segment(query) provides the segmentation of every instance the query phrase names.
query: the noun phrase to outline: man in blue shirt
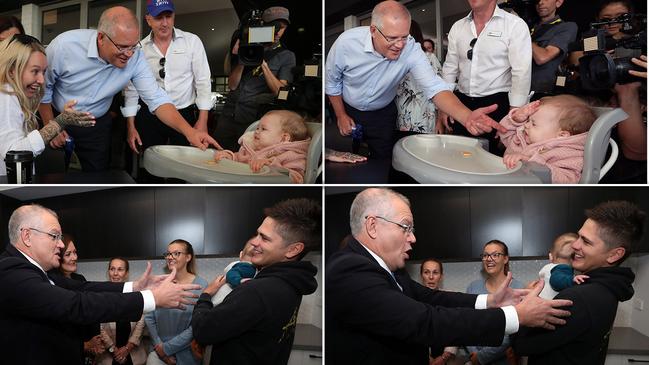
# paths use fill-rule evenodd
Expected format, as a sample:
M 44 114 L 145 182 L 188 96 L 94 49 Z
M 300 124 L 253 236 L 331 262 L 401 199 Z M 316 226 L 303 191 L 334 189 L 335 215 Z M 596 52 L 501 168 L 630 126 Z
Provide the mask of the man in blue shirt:
M 356 124 L 363 124 L 364 138 L 368 144 L 371 158 L 386 158 L 391 156 L 397 113 L 396 106 L 393 101 L 396 95 L 397 84 L 409 72 L 440 110 L 450 114 L 461 123 L 474 135 L 479 135 L 502 127 L 486 115 L 496 109 L 495 105 L 471 111 L 463 105 L 451 91 L 451 86 L 447 84 L 436 75 L 421 48 L 409 35 L 411 17 L 407 9 L 401 4 L 395 1 L 385 1 L 378 4 L 372 12 L 372 23 L 370 27 L 358 27 L 344 32 L 333 45 L 328 55 L 326 65 L 326 85 L 325 90 L 336 114 L 338 126 L 341 135 L 349 135 Z
M 121 91 L 131 81 L 150 110 L 163 122 L 183 134 L 192 145 L 204 149 L 210 145 L 219 146 L 207 133 L 193 129 L 178 112 L 169 97 L 158 85 L 141 51 L 139 42 L 140 36 L 139 25 L 134 15 L 129 9 L 122 7 L 114 7 L 106 10 L 101 16 L 97 30 L 83 29 L 68 31 L 56 37 L 47 48 L 48 64 L 45 93 L 39 111 L 44 120 L 51 120 L 53 115 L 52 103 L 57 110 L 61 111 L 65 100 L 77 100 L 77 106 L 98 116 L 96 126 L 92 128 L 70 128 L 51 142 L 51 146 L 57 148 L 62 146 L 69 133 L 75 140 L 75 150 L 84 171 L 100 171 L 109 169 L 112 119 L 108 111 L 114 95 Z

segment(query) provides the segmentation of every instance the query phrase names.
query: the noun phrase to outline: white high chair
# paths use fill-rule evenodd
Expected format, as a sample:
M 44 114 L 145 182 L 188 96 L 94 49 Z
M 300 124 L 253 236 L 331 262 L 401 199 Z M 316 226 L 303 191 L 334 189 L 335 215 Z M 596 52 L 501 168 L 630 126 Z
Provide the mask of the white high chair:
M 161 177 L 182 179 L 190 183 L 236 183 L 265 184 L 291 184 L 288 169 L 271 166 L 264 166 L 259 172 L 254 173 L 247 164 L 224 159 L 216 163 L 214 159 L 215 149 L 208 149 L 204 151 L 194 147 L 163 145 L 148 147 L 143 155 L 143 166 L 150 174 Z M 321 164 L 322 144 L 322 123 L 306 122 L 311 140 L 307 155 L 307 164 L 304 179 L 304 183 L 314 183 L 322 168 Z M 246 131 L 253 131 L 256 127 L 258 121 L 250 125 Z
M 392 163 L 395 169 L 407 174 L 420 183 L 435 183 L 530 184 L 551 183 L 551 174 L 549 168 L 536 163 L 523 163 L 512 169 L 507 169 L 501 158 L 484 150 L 478 139 L 466 137 L 446 135 L 415 135 L 402 138 L 394 145 Z M 593 108 L 598 117 L 588 134 L 584 152 L 584 165 L 579 183 L 593 184 L 598 182 L 614 164 L 619 153 L 617 145 L 610 137 L 611 128 L 629 116 L 623 110 L 607 108 Z M 612 146 L 609 159 L 604 163 L 608 145 Z

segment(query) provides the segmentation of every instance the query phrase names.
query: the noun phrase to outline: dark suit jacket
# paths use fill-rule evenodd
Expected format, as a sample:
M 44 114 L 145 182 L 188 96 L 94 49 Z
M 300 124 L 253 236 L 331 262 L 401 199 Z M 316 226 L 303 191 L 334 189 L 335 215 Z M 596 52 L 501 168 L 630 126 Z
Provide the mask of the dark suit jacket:
M 346 248 L 332 255 L 327 265 L 325 290 L 326 354 L 327 364 L 400 364 L 428 364 L 428 345 L 487 345 L 496 346 L 502 342 L 505 324 L 504 313 L 499 309 L 474 310 L 477 295 L 431 290 L 410 279 L 405 272 L 397 272 L 396 279 L 404 290 L 399 289 L 394 280 L 357 241 L 352 240 Z
M 44 272 L 31 263 L 14 247 L 9 245 L 0 256 L 0 363 L 32 365 L 52 364 L 71 365 L 81 364 L 84 356 L 80 351 L 82 326 L 100 322 L 113 322 L 119 319 L 133 321 L 137 321 L 142 316 L 143 300 L 141 293 L 122 293 L 123 283 L 105 283 L 83 282 L 65 278 L 55 278 L 56 285 L 52 285 Z

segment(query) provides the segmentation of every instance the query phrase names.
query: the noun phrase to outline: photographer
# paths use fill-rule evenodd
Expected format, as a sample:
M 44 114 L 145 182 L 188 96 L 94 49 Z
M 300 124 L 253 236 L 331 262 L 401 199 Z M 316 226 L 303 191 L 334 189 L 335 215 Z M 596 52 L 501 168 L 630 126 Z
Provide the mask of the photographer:
M 646 97 L 641 97 L 641 80 L 636 72 L 626 71 L 630 74 L 636 76 L 620 82 L 619 75 L 617 81 L 611 89 L 598 93 L 600 98 L 604 99 L 606 106 L 622 108 L 630 117 L 619 123 L 612 131 L 612 137 L 620 147 L 620 154 L 614 166 L 600 182 L 605 183 L 646 183 L 646 160 L 647 138 L 646 123 L 643 119 L 643 107 L 642 102 Z M 642 52 L 642 44 L 646 45 L 646 38 L 637 42 L 630 42 L 634 36 L 630 25 L 624 22 L 601 25 L 607 34 L 606 51 L 616 62 L 623 57 L 634 57 L 639 58 Z M 629 0 L 605 0 L 600 3 L 598 11 L 598 21 L 608 21 L 621 18 L 628 13 L 633 20 L 635 8 Z M 571 56 L 574 63 L 583 53 L 577 51 L 575 56 Z
M 563 4 L 564 0 L 538 0 L 535 5 L 536 11 L 540 18 L 540 22 L 533 26 L 531 30 L 533 64 L 532 65 L 532 71 L 531 90 L 537 92 L 548 93 L 552 92 L 555 84 L 557 68 L 567 54 L 569 44 L 575 40 L 577 33 L 577 25 L 572 22 L 564 22 L 557 14 L 558 8 Z
M 232 68 L 229 78 L 230 93 L 216 127 L 215 136 L 224 149 L 234 150 L 238 148 L 238 139 L 245 131 L 248 126 L 257 120 L 258 109 L 261 104 L 273 100 L 282 86 L 286 86 L 293 79 L 291 71 L 296 65 L 295 54 L 282 46 L 280 40 L 290 23 L 289 18 L 289 10 L 283 7 L 274 6 L 267 9 L 263 12 L 262 19 L 264 25 L 275 25 L 274 43 L 264 45 L 264 56 L 260 66 L 248 66 L 232 61 Z M 232 50 L 232 55 L 238 55 L 240 43 L 238 40 Z

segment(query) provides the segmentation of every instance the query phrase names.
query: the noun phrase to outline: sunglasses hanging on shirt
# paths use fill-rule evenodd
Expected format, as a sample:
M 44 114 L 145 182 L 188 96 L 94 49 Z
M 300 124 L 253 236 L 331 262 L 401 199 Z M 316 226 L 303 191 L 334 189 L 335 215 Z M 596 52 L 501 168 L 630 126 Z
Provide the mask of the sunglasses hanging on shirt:
M 470 44 L 470 48 L 467 52 L 467 58 L 470 60 L 472 60 L 473 54 L 473 48 L 476 42 L 477 42 L 477 38 L 475 38 L 471 40 Z
M 165 77 L 165 71 L 164 67 L 166 62 L 166 58 L 164 57 L 160 59 L 159 64 L 161 67 L 160 71 L 159 69 L 159 74 L 160 78 L 164 79 Z

